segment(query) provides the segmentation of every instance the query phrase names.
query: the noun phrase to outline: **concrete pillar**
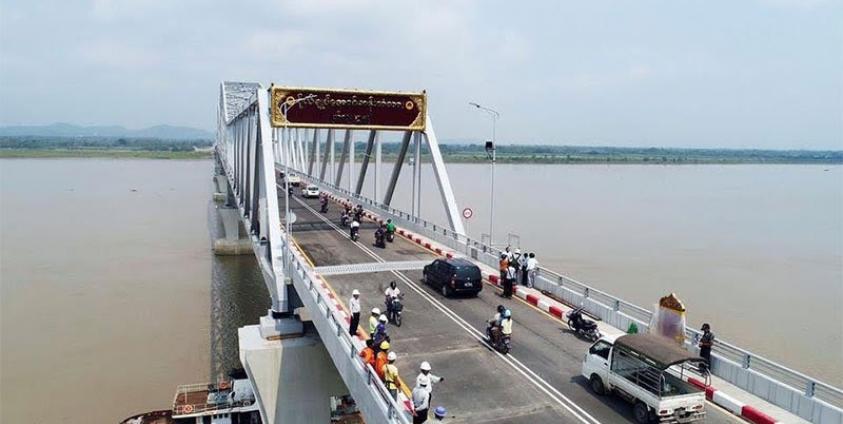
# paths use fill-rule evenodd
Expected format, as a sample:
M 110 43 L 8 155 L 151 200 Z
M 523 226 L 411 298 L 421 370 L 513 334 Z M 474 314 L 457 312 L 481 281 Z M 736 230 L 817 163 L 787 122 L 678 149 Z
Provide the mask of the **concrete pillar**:
M 232 207 L 219 206 L 217 210 L 223 223 L 224 237 L 214 240 L 213 250 L 216 255 L 236 255 L 253 254 L 252 245 L 241 223 L 239 209 Z
M 339 396 L 349 393 L 327 351 L 316 333 L 281 334 L 275 337 L 265 338 L 261 336 L 261 324 L 243 327 L 238 330 L 240 359 L 252 383 L 261 412 L 262 422 L 266 424 L 293 424 L 326 423 L 330 422 L 330 412 L 329 401 L 331 396 Z M 296 318 L 286 318 L 278 321 L 290 321 L 289 326 L 302 325 Z

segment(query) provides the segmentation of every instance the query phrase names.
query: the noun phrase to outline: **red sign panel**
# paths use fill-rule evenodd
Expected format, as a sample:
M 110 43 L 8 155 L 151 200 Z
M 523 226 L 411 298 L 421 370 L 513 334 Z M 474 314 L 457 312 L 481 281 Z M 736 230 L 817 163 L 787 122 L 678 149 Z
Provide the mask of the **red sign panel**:
M 271 111 L 272 125 L 278 127 L 338 128 L 404 130 L 423 131 L 425 127 L 426 105 L 426 93 L 375 92 L 366 91 L 278 87 L 274 85 L 271 89 Z

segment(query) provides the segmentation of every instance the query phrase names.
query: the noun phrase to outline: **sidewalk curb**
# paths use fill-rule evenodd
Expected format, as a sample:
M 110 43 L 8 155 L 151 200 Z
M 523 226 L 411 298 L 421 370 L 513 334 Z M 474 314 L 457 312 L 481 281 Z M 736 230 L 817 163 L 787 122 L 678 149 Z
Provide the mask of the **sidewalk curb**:
M 780 422 L 754 407 L 746 404 L 711 386 L 706 386 L 704 382 L 690 376 L 687 381 L 697 387 L 704 390 L 706 394 L 706 398 L 713 403 L 752 423 L 759 424 L 775 424 Z

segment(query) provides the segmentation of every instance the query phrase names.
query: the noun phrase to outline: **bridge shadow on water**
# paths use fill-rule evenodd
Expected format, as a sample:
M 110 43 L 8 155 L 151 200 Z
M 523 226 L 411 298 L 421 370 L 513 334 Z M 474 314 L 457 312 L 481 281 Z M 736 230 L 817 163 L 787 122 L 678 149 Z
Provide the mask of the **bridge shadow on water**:
M 243 368 L 239 360 L 237 331 L 240 326 L 258 324 L 260 316 L 265 315 L 270 305 L 270 298 L 256 259 L 253 255 L 225 256 L 217 256 L 210 253 L 212 258 L 210 301 L 210 378 L 214 380 L 227 375 L 232 368 Z M 214 203 L 209 202 L 207 219 L 211 241 L 224 234 Z

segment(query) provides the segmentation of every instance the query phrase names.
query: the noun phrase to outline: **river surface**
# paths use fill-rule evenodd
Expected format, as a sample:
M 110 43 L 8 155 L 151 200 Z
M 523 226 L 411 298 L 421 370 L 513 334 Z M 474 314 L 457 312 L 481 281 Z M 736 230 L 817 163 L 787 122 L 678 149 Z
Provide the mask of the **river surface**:
M 105 160 L 95 159 L 48 160 L 0 160 L 0 423 L 113 423 L 138 412 L 169 408 L 177 385 L 210 381 L 238 365 L 236 328 L 256 321 L 269 305 L 268 295 L 253 256 L 214 257 L 209 240 L 220 231 L 211 196 L 212 161 Z
M 211 196 L 211 161 L 175 161 L 75 159 L 71 160 L 0 160 L 0 422 L 115 422 L 136 412 L 169 407 L 176 385 L 213 379 L 238 365 L 236 328 L 257 322 L 270 303 L 253 257 L 214 257 L 209 242 L 220 230 Z M 843 166 L 702 166 L 498 165 L 496 173 L 495 241 L 501 242 L 506 233 L 519 234 L 522 249 L 536 251 L 542 264 L 647 308 L 671 290 L 687 302 L 689 323 L 710 322 L 718 336 L 838 385 L 843 379 Z M 488 230 L 488 166 L 455 164 L 447 166 L 460 206 L 475 210 L 466 228 L 475 237 Z M 423 213 L 442 221 L 432 173 L 424 171 Z M 394 205 L 409 209 L 409 169 L 402 176 Z

